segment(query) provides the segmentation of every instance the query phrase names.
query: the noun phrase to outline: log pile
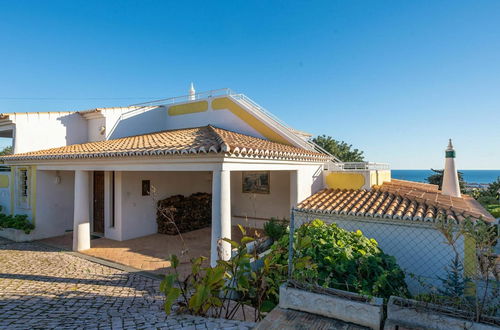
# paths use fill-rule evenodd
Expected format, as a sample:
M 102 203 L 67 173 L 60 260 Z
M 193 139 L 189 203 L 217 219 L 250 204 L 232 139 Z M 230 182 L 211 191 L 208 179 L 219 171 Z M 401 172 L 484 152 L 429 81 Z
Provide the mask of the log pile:
M 212 198 L 211 194 L 205 193 L 195 193 L 188 197 L 181 195 L 174 195 L 158 202 L 157 217 L 158 233 L 173 235 L 177 235 L 178 233 L 177 229 L 182 233 L 202 228 L 209 227 L 211 223 L 211 202 Z

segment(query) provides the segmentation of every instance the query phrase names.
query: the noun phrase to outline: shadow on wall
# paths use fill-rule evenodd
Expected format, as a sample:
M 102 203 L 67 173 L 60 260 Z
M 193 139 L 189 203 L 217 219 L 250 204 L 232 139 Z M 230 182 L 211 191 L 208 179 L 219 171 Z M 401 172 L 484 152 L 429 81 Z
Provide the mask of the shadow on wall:
M 112 120 L 107 119 L 108 139 L 114 139 L 129 136 L 151 133 L 165 130 L 167 117 L 166 112 L 166 108 L 162 106 L 143 112 L 145 110 L 140 109 L 127 112 L 121 115 L 117 115 L 116 119 Z
M 70 114 L 64 115 L 57 118 L 66 129 L 65 140 L 66 138 L 66 145 L 70 145 L 83 143 L 87 142 L 87 138 L 88 134 L 87 129 L 87 121 L 80 114 L 76 113 L 72 113 Z

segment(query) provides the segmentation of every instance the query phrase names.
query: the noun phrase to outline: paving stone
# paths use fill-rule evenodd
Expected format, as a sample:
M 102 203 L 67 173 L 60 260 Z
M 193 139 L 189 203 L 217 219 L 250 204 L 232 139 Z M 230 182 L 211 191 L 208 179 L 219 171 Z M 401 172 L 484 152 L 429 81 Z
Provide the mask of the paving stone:
M 35 243 L 16 243 L 0 238 L 0 329 L 149 329 L 153 328 L 178 329 L 212 329 L 239 328 L 250 329 L 256 324 L 249 322 L 230 321 L 222 319 L 204 318 L 187 315 L 175 315 L 166 317 L 163 307 L 163 296 L 159 291 L 159 280 L 119 270 L 62 252 L 58 249 Z

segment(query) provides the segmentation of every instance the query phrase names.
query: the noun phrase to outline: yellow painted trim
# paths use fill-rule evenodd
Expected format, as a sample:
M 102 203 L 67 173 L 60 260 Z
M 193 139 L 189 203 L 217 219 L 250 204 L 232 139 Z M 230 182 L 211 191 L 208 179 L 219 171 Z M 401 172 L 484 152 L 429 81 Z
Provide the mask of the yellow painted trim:
M 369 179 L 370 181 L 369 186 L 372 187 L 374 185 L 378 185 L 378 175 L 376 170 L 374 171 L 370 171 L 369 173 L 370 177 Z
M 349 173 L 335 172 L 331 172 L 326 175 L 325 180 L 326 184 L 329 188 L 336 189 L 361 189 L 365 183 L 365 179 L 363 175 L 358 173 Z
M 197 101 L 199 102 L 195 102 L 177 105 L 172 106 L 168 108 L 168 115 L 173 116 L 189 114 L 201 112 L 204 112 L 208 110 L 208 102 L 206 101 Z
M 477 269 L 478 265 L 477 266 L 476 249 L 476 244 L 475 239 L 465 235 L 464 240 L 464 259 L 463 264 L 464 272 L 464 276 L 469 278 L 473 278 L 476 274 Z M 470 281 L 466 287 L 465 292 L 467 296 L 475 296 L 476 290 L 474 282 Z
M 10 211 L 11 215 L 14 215 L 14 211 L 15 201 L 14 202 L 15 194 L 15 189 L 14 191 L 15 185 L 15 174 L 17 170 L 18 169 L 14 166 L 11 166 L 11 176 L 10 195 Z
M 0 188 L 9 188 L 9 183 L 10 179 L 9 176 L 11 175 L 0 175 Z
M 230 99 L 226 97 L 221 97 L 213 100 L 211 104 L 214 110 L 222 110 L 227 109 L 246 123 L 258 132 L 263 136 L 272 141 L 288 145 L 291 145 L 291 143 L 277 133 L 267 125 L 257 118 L 246 111 L 246 110 Z
M 31 170 L 31 201 L 32 219 L 32 223 L 35 224 L 36 210 L 36 206 L 37 206 L 36 202 L 37 190 L 37 167 L 32 165 Z

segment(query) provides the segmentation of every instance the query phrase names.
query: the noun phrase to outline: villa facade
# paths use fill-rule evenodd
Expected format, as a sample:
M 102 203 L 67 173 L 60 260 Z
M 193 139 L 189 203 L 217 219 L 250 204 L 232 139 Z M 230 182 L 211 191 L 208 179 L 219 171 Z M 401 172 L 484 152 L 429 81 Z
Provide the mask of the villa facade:
M 211 258 L 214 263 L 217 257 L 217 239 L 231 236 L 231 226 L 240 223 L 260 228 L 269 218 L 289 218 L 291 207 L 323 187 L 323 172 L 326 163 L 339 164 L 332 156 L 320 151 L 308 141 L 309 135 L 289 128 L 245 96 L 225 90 L 196 94 L 193 90 L 189 95 L 131 107 L 96 109 L 78 112 L 12 113 L 2 115 L 0 121 L 0 136 L 12 138 L 14 154 L 2 158 L 6 171 L 1 175 L 0 200 L 4 212 L 15 214 L 27 214 L 35 224 L 33 239 L 52 237 L 73 231 L 73 250 L 89 249 L 91 234 L 117 240 L 125 240 L 157 233 L 155 199 L 162 199 L 176 194 L 188 195 L 199 192 L 212 193 L 212 237 Z M 228 246 L 224 244 L 223 252 L 228 256 Z M 143 190 L 144 186 L 150 187 L 152 194 Z
M 91 234 L 120 241 L 157 233 L 156 202 L 173 195 L 188 195 L 199 192 L 210 193 L 212 197 L 211 260 L 213 265 L 218 257 L 217 248 L 219 238 L 231 236 L 231 227 L 237 224 L 260 228 L 271 218 L 290 218 L 290 211 L 302 201 L 314 201 L 315 205 L 329 205 L 325 198 L 323 189 L 366 191 L 391 181 L 390 170 L 386 164 L 362 163 L 343 163 L 311 142 L 309 134 L 293 129 L 245 96 L 225 89 L 196 94 L 192 89 L 189 95 L 128 107 L 104 108 L 76 112 L 10 113 L 0 116 L 0 137 L 12 137 L 14 154 L 1 157 L 5 172 L 0 172 L 0 203 L 5 213 L 27 214 L 36 226 L 32 237 L 37 240 L 73 232 L 73 250 L 84 250 L 91 248 Z M 366 201 L 369 195 L 352 193 L 343 197 L 342 205 L 349 208 L 344 215 L 360 217 L 352 208 L 356 201 Z M 231 248 L 224 242 L 221 248 L 223 258 L 229 258 Z M 313 203 L 300 204 L 301 210 L 310 213 L 318 208 L 306 209 Z M 410 207 L 415 196 L 408 195 L 397 200 L 410 200 L 405 207 Z

